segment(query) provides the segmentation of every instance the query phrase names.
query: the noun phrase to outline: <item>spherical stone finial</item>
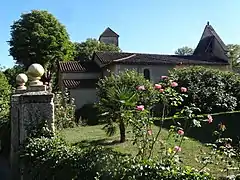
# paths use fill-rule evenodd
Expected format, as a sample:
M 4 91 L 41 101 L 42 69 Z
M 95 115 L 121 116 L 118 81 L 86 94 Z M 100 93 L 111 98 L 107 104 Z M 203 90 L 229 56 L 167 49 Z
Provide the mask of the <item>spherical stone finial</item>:
M 18 86 L 17 89 L 20 90 L 25 90 L 26 88 L 25 84 L 28 80 L 28 78 L 26 74 L 22 73 L 21 73 L 17 75 L 16 78 L 16 82 Z
M 27 73 L 29 77 L 30 83 L 29 82 L 30 86 L 36 86 L 43 85 L 43 83 L 39 81 L 43 75 L 44 73 L 44 67 L 43 69 L 42 65 L 35 63 L 31 65 L 30 65 L 28 69 Z

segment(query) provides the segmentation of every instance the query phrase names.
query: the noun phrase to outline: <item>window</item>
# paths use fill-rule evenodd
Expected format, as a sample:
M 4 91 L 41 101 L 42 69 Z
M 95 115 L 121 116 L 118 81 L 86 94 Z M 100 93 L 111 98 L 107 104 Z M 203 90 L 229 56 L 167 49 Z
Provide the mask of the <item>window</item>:
M 150 73 L 149 69 L 144 69 L 143 74 L 144 74 L 144 78 L 148 80 L 150 80 Z

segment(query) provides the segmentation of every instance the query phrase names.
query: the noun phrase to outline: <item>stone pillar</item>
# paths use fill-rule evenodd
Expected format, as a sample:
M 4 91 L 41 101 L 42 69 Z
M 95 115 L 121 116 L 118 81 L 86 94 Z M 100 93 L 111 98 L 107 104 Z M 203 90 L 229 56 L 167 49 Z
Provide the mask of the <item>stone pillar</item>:
M 47 122 L 48 129 L 54 132 L 54 104 L 53 102 L 54 94 L 46 90 L 46 86 L 42 84 L 39 80 L 44 72 L 42 66 L 38 64 L 34 64 L 29 67 L 27 74 L 30 80 L 28 89 L 23 87 L 27 80 L 25 75 L 22 74 L 18 75 L 16 79 L 19 86 L 16 91 L 11 98 L 11 161 L 12 179 L 16 180 L 21 179 L 20 165 L 19 156 L 19 146 L 23 143 L 33 130 L 36 130 L 39 124 L 43 122 L 43 121 Z

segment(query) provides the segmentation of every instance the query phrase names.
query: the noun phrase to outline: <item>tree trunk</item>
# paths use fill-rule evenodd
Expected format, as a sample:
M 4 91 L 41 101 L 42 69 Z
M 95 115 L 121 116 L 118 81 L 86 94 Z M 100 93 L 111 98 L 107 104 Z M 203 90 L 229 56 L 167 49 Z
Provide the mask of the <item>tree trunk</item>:
M 120 143 L 121 143 L 125 142 L 126 138 L 125 131 L 125 125 L 123 121 L 121 119 L 120 122 L 119 126 L 120 132 Z

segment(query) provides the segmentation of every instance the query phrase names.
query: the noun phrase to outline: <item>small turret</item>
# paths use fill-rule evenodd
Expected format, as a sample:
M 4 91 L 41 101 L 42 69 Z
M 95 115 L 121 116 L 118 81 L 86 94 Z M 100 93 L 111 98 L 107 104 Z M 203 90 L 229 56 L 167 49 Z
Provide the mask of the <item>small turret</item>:
M 107 44 L 114 44 L 116 46 L 120 45 L 119 44 L 118 40 L 119 36 L 118 34 L 113 31 L 113 30 L 108 27 L 109 28 L 105 29 L 105 31 L 100 35 L 99 40 L 101 42 L 103 42 Z

